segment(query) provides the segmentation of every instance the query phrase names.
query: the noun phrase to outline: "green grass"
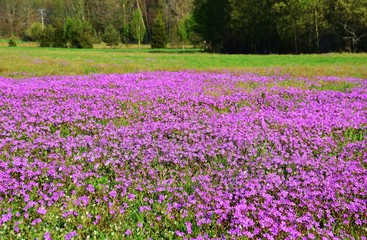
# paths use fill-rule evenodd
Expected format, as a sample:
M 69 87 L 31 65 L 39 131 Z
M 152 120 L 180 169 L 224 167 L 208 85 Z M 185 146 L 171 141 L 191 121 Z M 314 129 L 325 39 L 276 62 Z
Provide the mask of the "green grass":
M 148 48 L 140 49 L 126 47 L 115 49 L 100 48 L 92 49 L 68 49 L 42 48 L 27 46 L 23 46 L 12 48 L 2 44 L 0 48 L 0 76 L 20 78 L 34 76 L 59 75 L 80 75 L 98 73 L 119 73 L 164 70 L 170 71 L 187 70 L 212 71 L 247 71 L 265 75 L 282 74 L 288 74 L 292 76 L 340 76 L 367 77 L 367 54 L 340 54 L 302 55 L 225 55 L 205 53 L 196 49 L 175 49 L 153 50 Z

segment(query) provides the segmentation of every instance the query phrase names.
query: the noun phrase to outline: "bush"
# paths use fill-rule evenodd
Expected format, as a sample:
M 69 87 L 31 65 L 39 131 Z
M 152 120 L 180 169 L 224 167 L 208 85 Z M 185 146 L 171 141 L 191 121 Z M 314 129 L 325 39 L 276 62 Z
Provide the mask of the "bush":
M 38 22 L 34 23 L 33 23 L 26 31 L 25 35 L 22 37 L 26 40 L 37 41 L 39 41 L 41 36 L 43 32 L 42 28 L 42 24 Z
M 65 48 L 63 47 L 82 48 L 92 48 L 95 40 L 95 33 L 92 27 L 88 22 L 84 22 L 80 20 L 76 19 L 68 19 L 65 24 L 60 21 L 51 26 L 47 26 L 40 36 L 39 41 L 41 47 L 58 47 Z
M 11 38 L 8 42 L 9 47 L 16 47 L 17 46 L 16 42 L 12 39 Z
M 102 37 L 102 41 L 106 43 L 108 47 L 109 46 L 117 46 L 120 42 L 120 35 L 119 33 L 112 24 L 105 28 L 105 29 L 104 33 Z
M 127 25 L 124 25 L 119 29 L 120 37 L 121 42 L 125 44 L 128 44 L 130 40 L 131 35 L 130 34 L 130 30 L 129 25 L 125 24 Z
M 66 40 L 64 34 L 64 30 L 63 25 L 60 21 L 53 26 L 47 26 L 40 36 L 39 38 L 39 42 L 41 47 L 52 47 L 65 48 L 66 46 Z
M 41 47 L 50 47 L 54 44 L 52 44 L 54 37 L 54 33 L 55 29 L 51 26 L 47 26 L 40 36 L 39 39 L 40 48 Z
M 72 48 L 91 48 L 93 47 L 93 43 L 95 39 L 94 36 L 95 36 L 93 27 L 92 26 L 89 22 L 85 22 L 77 19 L 71 19 L 69 18 L 66 23 L 65 26 L 65 35 L 67 42 L 68 46 Z

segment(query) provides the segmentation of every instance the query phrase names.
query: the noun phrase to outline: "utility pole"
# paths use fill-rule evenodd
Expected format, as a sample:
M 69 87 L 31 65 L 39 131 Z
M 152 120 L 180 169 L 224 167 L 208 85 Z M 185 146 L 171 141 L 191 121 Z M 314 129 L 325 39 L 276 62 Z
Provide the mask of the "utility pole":
M 45 9 L 38 9 L 38 11 L 39 11 L 41 15 L 42 29 L 43 31 L 44 29 L 44 21 Z

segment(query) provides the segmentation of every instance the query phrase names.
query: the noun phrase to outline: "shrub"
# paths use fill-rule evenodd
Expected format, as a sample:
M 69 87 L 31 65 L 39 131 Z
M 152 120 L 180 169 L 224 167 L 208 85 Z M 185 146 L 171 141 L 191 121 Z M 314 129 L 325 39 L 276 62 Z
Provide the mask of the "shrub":
M 41 47 L 55 47 L 62 48 L 66 47 L 66 40 L 64 35 L 64 31 L 63 24 L 60 22 L 57 23 L 53 25 L 55 26 L 47 26 L 40 36 L 39 38 L 39 42 Z
M 119 33 L 112 24 L 105 28 L 105 29 L 104 33 L 102 37 L 103 42 L 104 42 L 109 46 L 117 46 L 120 42 L 120 35 Z
M 122 26 L 119 30 L 121 42 L 125 44 L 128 44 L 130 39 L 130 29 L 128 24 L 126 24 Z
M 93 47 L 94 37 L 94 31 L 92 26 L 89 22 L 85 22 L 77 19 L 71 19 L 69 18 L 66 23 L 65 26 L 65 35 L 67 42 L 68 46 L 72 48 L 91 48 Z
M 25 35 L 23 37 L 24 39 L 34 41 L 39 41 L 41 36 L 43 32 L 42 28 L 42 24 L 38 22 L 34 23 L 26 30 L 26 31 Z
M 51 26 L 47 26 L 40 36 L 39 41 L 40 47 L 51 47 L 54 37 L 54 33 L 55 29 Z
M 8 42 L 9 47 L 16 47 L 17 46 L 16 42 L 12 39 L 11 38 Z

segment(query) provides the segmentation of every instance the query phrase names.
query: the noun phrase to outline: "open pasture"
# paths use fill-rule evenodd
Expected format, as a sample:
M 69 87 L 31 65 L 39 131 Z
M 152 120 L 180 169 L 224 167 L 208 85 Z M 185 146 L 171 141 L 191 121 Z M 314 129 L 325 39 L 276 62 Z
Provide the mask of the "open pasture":
M 295 239 L 302 236 L 312 239 L 363 239 L 367 232 L 367 79 L 347 77 L 318 77 L 306 78 L 278 75 L 260 76 L 256 74 L 236 72 L 218 73 L 182 71 L 76 76 L 52 76 L 17 79 L 2 77 L 0 83 L 0 235 L 7 238 L 84 239 L 110 239 L 127 238 L 132 239 L 227 238 Z M 23 67 L 0 64 L 8 76 L 15 69 L 29 75 L 80 73 L 79 68 L 73 72 L 73 61 L 85 62 L 88 67 L 88 52 L 79 51 L 80 60 L 75 60 L 75 51 L 65 49 L 64 60 L 67 71 L 47 72 L 33 63 Z M 165 68 L 154 58 L 148 67 L 146 56 L 160 56 L 148 53 L 129 57 L 140 64 L 141 70 L 154 70 L 144 68 Z M 40 65 L 44 61 L 51 62 L 51 69 L 60 64 L 57 50 L 45 50 L 55 57 L 39 57 Z M 17 49 L 13 58 L 9 55 L 1 63 L 19 60 L 22 49 Z M 200 53 L 195 53 L 185 64 L 198 64 Z M 32 62 L 32 50 L 27 50 L 23 61 Z M 215 66 L 217 56 L 206 55 L 213 60 L 207 70 Z M 164 58 L 174 61 L 181 55 L 175 53 Z M 120 59 L 117 54 L 129 54 L 116 52 L 109 55 L 109 59 Z M 331 63 L 330 73 L 339 70 Z M 347 56 L 345 62 L 358 61 Z M 220 59 L 233 58 L 237 56 L 224 56 Z M 356 71 L 349 75 L 366 74 Z M 248 56 L 255 62 L 257 56 Z M 363 64 L 354 64 L 358 69 Z
M 161 50 L 139 49 L 133 46 L 114 49 L 97 48 L 93 49 L 68 49 L 25 47 L 18 47 L 12 48 L 0 46 L 0 75 L 8 77 L 21 78 L 39 76 L 64 75 L 85 75 L 99 73 L 122 73 L 148 71 L 170 71 L 191 70 L 217 72 L 222 71 L 241 72 L 245 71 L 268 76 L 279 75 L 289 75 L 293 77 L 336 76 L 367 78 L 367 54 L 354 54 L 290 55 L 225 55 L 204 53 L 196 49 L 165 49 Z

